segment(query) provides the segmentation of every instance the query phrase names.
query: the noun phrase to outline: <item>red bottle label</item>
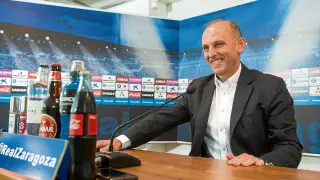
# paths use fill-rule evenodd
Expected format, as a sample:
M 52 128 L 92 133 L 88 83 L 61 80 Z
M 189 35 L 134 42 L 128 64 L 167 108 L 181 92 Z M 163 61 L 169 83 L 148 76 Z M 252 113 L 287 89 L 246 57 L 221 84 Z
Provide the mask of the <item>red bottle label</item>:
M 19 129 L 18 133 L 20 134 L 24 134 L 26 129 L 26 116 L 20 116 L 19 125 Z
M 97 135 L 98 130 L 97 129 L 97 115 L 95 114 L 88 114 L 88 135 Z
M 83 134 L 84 115 L 82 114 L 71 114 L 70 119 L 69 134 L 72 136 L 76 136 L 74 135 L 80 136 L 84 135 Z
M 49 81 L 61 81 L 61 72 L 59 71 L 50 71 L 49 77 Z
M 57 129 L 57 125 L 55 119 L 51 116 L 47 114 L 42 114 L 40 118 L 40 131 L 39 136 L 43 137 L 54 138 L 56 137 Z

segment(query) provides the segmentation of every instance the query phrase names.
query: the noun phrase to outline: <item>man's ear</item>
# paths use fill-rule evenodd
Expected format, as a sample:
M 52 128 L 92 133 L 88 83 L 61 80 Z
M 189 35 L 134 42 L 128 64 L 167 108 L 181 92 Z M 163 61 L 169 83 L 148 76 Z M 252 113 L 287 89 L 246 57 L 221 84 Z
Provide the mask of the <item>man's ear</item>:
M 246 46 L 246 39 L 242 37 L 240 38 L 239 39 L 237 43 L 237 49 L 239 54 L 241 54 L 244 50 Z

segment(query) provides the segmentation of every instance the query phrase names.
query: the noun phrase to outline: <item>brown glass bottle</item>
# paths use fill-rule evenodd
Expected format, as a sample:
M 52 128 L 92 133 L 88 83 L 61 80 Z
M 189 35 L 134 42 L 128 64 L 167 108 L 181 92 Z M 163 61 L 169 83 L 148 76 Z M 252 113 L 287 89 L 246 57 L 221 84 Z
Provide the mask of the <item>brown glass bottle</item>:
M 40 121 L 40 129 L 39 136 L 50 138 L 58 138 L 60 137 L 61 125 L 60 118 L 59 103 L 59 99 L 62 87 L 61 76 L 61 64 L 55 63 L 54 63 L 50 65 L 50 70 L 48 86 L 48 96 L 44 101 L 42 105 L 42 109 Z

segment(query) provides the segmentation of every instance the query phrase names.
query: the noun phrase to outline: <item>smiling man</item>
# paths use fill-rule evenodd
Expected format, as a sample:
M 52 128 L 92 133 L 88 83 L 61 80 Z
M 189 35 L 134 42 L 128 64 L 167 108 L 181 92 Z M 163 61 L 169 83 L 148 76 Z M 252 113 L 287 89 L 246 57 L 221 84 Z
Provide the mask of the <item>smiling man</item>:
M 209 23 L 205 29 L 202 38 L 202 46 L 205 58 L 214 73 L 208 76 L 196 79 L 188 88 L 196 88 L 195 93 L 186 95 L 173 106 L 162 110 L 149 116 L 132 126 L 114 141 L 114 149 L 118 150 L 130 147 L 134 148 L 151 140 L 174 127 L 190 121 L 192 135 L 192 146 L 190 155 L 214 158 L 227 160 L 228 164 L 237 166 L 264 165 L 272 165 L 297 168 L 301 160 L 302 148 L 296 133 L 296 125 L 293 101 L 287 89 L 283 79 L 254 70 L 249 70 L 240 60 L 240 55 L 245 48 L 246 41 L 242 35 L 239 27 L 235 22 L 220 20 L 216 20 Z M 97 148 L 101 151 L 107 151 L 110 140 L 103 140 L 97 142 Z

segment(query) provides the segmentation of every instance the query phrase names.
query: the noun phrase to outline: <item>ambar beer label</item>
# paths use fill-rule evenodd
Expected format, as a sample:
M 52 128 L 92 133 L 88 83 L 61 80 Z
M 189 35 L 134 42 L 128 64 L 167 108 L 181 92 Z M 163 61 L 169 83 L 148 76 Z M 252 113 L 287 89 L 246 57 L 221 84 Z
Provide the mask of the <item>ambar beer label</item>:
M 69 133 L 69 134 L 73 136 L 75 135 L 82 136 L 83 134 L 84 115 L 85 114 L 71 114 L 70 120 Z
M 55 119 L 51 116 L 47 114 L 42 114 L 40 118 L 40 131 L 39 135 L 42 137 L 52 138 L 56 137 L 57 129 L 57 125 Z
M 50 71 L 49 77 L 49 81 L 61 81 L 61 72 L 59 71 Z

